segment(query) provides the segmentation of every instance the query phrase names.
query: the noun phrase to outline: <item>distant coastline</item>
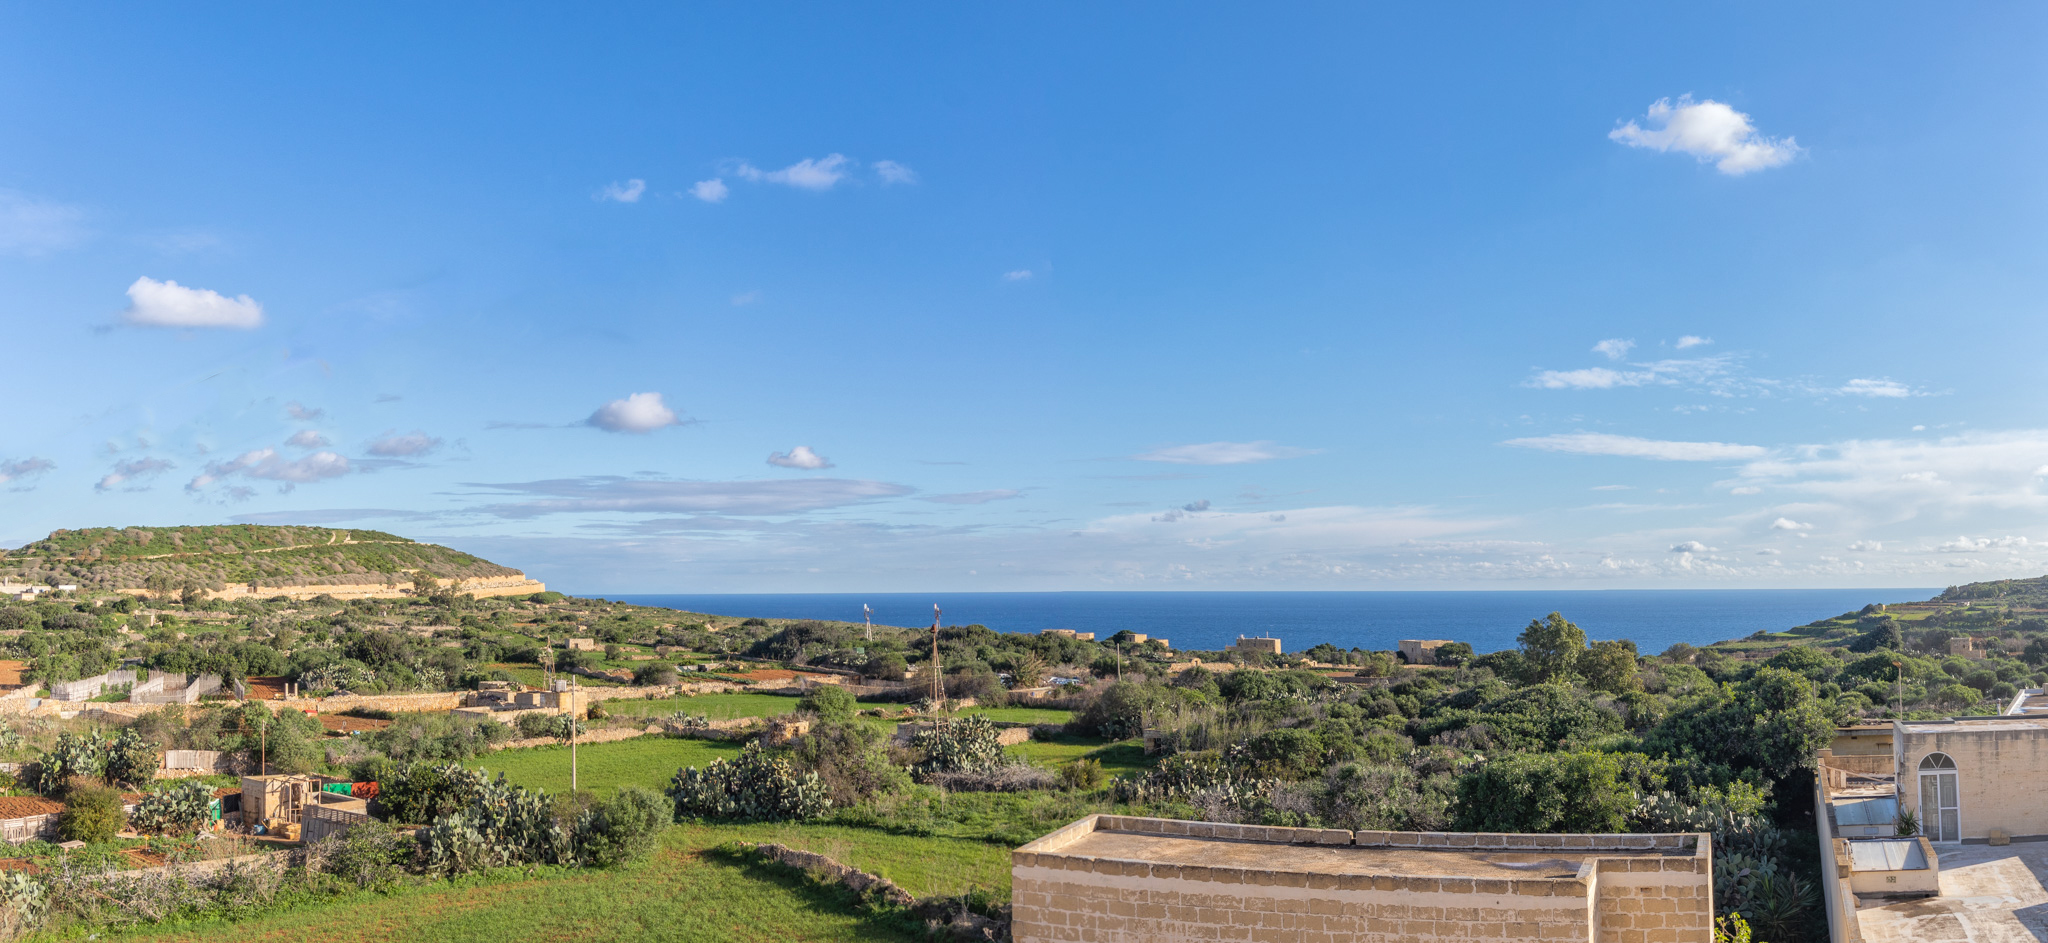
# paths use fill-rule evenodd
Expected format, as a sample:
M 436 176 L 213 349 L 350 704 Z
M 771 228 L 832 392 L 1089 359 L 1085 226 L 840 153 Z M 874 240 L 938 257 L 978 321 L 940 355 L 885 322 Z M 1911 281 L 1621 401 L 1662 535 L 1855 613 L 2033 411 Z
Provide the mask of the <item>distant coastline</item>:
M 1626 589 L 1419 591 L 1133 592 L 790 594 L 575 594 L 721 615 L 861 621 L 863 603 L 873 607 L 877 625 L 929 626 L 934 602 L 942 608 L 945 624 L 981 624 L 998 631 L 1027 633 L 1055 627 L 1097 632 L 1099 638 L 1123 629 L 1171 639 L 1175 649 L 1210 650 L 1226 647 L 1240 634 L 1279 636 L 1291 652 L 1326 642 L 1343 648 L 1392 649 L 1399 638 L 1445 638 L 1466 641 L 1482 652 L 1511 648 L 1523 625 L 1552 611 L 1561 611 L 1597 639 L 1631 638 L 1643 654 L 1654 654 L 1677 642 L 1699 645 L 1747 636 L 1759 630 L 1779 631 L 1877 603 L 1919 602 L 1940 593 L 1941 588 L 1893 589 L 1634 590 Z

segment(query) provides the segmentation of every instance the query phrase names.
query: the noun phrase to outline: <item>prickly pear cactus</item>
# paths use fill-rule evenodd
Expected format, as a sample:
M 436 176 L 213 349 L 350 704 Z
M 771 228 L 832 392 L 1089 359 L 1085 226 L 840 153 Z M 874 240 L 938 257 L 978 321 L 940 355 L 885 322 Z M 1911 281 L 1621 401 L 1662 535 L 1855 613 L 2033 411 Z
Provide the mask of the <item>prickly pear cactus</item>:
M 831 807 L 831 799 L 815 773 L 796 773 L 787 760 L 773 754 L 754 743 L 747 746 L 738 758 L 713 760 L 707 767 L 679 769 L 666 792 L 674 802 L 677 822 L 693 817 L 747 821 L 770 821 L 812 819 L 823 815 Z

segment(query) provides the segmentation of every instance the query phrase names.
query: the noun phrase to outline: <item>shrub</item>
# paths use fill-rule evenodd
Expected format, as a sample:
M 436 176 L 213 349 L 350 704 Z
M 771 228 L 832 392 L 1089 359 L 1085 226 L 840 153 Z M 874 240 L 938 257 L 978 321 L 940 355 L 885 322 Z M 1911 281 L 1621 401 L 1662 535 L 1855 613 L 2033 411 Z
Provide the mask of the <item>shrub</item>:
M 851 693 L 836 685 L 822 684 L 814 687 L 799 700 L 799 709 L 817 714 L 821 718 L 832 720 L 842 720 L 852 717 L 858 707 L 855 697 Z
M 673 665 L 658 662 L 636 668 L 634 675 L 635 685 L 648 686 L 661 686 L 674 685 L 679 682 L 678 672 Z
M 610 716 L 608 711 L 600 703 L 592 703 L 587 708 L 585 712 L 586 717 L 591 720 L 603 720 Z
M 623 786 L 612 798 L 597 803 L 579 816 L 573 835 L 577 860 L 587 865 L 610 866 L 640 857 L 652 849 L 660 832 L 674 818 L 674 805 L 668 798 L 637 786 Z
M 830 808 L 832 802 L 815 773 L 796 774 L 787 760 L 765 751 L 758 743 L 751 743 L 734 760 L 718 759 L 704 767 L 679 769 L 666 792 L 675 804 L 674 815 L 679 822 L 687 817 L 728 820 L 757 821 L 799 820 L 820 817 Z
M 1595 753 L 1549 753 L 1541 754 L 1514 754 L 1496 758 L 1464 774 L 1458 781 L 1456 806 L 1457 830 L 1483 832 L 1568 832 L 1613 833 L 1626 831 L 1625 817 L 1637 806 L 1637 796 L 1626 780 L 1622 762 L 1616 755 Z
M 188 834 L 202 828 L 210 818 L 210 808 L 213 801 L 212 789 L 199 781 L 188 779 L 143 796 L 131 821 L 135 830 L 147 834 Z
M 512 729 L 493 719 L 445 712 L 441 713 L 406 715 L 373 736 L 372 742 L 395 761 L 455 761 L 487 753 L 491 745 L 510 739 Z M 275 745 L 273 743 L 273 766 L 277 766 Z
M 1050 789 L 1059 783 L 1059 778 L 1049 771 L 1033 766 L 1018 764 L 987 769 L 939 772 L 926 775 L 924 783 L 957 792 L 1018 792 Z
M 1099 761 L 1085 758 L 1073 762 L 1061 768 L 1059 772 L 1059 779 L 1062 786 L 1068 790 L 1091 791 L 1101 788 L 1106 780 L 1106 775 Z
M 139 785 L 152 781 L 161 764 L 161 754 L 134 727 L 125 728 L 107 746 L 104 775 L 109 782 Z
M 579 735 L 585 732 L 585 727 L 581 722 L 566 714 L 550 714 L 528 713 L 519 717 L 516 723 L 519 734 L 523 737 L 530 738 L 547 737 L 564 741 L 570 738 L 572 730 Z
M 502 780 L 481 782 L 462 810 L 440 817 L 418 833 L 420 865 L 430 873 L 459 874 L 514 864 L 555 864 L 573 860 L 569 833 L 562 828 L 547 794 L 505 784 Z
M 925 774 L 938 773 L 989 771 L 1007 764 L 1007 758 L 998 740 L 998 733 L 992 722 L 983 716 L 974 715 L 958 719 L 938 719 L 913 737 L 910 747 L 923 753 L 925 758 L 918 766 L 918 771 Z
M 59 815 L 58 830 L 63 840 L 96 843 L 111 841 L 126 823 L 120 792 L 93 780 L 77 779 L 65 795 L 65 810 Z
M 403 873 L 403 868 L 410 859 L 415 843 L 402 836 L 388 823 L 372 819 L 351 825 L 346 829 L 317 843 L 310 858 L 319 862 L 317 870 L 348 880 L 360 888 L 383 888 L 395 884 Z
M 813 726 L 810 732 L 790 747 L 788 754 L 796 767 L 816 774 L 835 807 L 855 807 L 876 795 L 892 791 L 908 784 L 908 778 L 902 768 L 892 764 L 884 750 L 885 734 L 873 726 L 849 720 L 843 721 L 824 720 Z
M 466 806 L 488 781 L 484 773 L 457 765 L 417 762 L 401 767 L 387 763 L 375 771 L 379 786 L 378 801 L 390 820 L 401 823 L 426 823 Z

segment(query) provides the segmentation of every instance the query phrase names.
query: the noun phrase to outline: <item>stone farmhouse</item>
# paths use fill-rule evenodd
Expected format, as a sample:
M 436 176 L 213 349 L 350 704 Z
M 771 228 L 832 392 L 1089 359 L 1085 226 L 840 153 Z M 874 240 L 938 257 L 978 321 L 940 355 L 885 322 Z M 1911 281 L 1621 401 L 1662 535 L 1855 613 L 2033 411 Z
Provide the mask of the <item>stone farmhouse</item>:
M 1609 835 L 1382 832 L 1279 828 L 1094 815 L 1023 846 L 1013 853 L 1012 938 L 1019 943 L 1062 941 L 1153 941 L 1244 940 L 1256 943 L 1573 940 L 1591 943 L 1711 943 L 1713 909 L 1711 839 L 1707 834 Z

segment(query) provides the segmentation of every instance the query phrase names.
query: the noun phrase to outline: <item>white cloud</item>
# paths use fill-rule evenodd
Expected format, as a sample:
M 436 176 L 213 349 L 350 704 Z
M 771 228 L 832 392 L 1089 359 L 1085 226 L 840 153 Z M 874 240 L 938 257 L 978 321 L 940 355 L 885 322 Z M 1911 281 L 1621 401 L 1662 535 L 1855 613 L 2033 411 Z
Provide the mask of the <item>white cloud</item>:
M 140 459 L 118 462 L 110 472 L 95 485 L 95 489 L 102 492 L 110 491 L 140 479 L 153 477 L 175 466 L 168 460 L 157 458 L 144 458 Z M 130 488 L 126 490 L 141 490 L 136 488 Z
M 54 461 L 39 457 L 31 457 L 27 459 L 0 461 L 0 483 L 7 483 L 41 475 L 55 468 Z
M 286 405 L 286 411 L 289 418 L 296 421 L 314 421 L 324 417 L 324 409 L 306 407 L 294 400 Z
M 729 196 L 729 187 L 719 178 L 696 182 L 690 189 L 689 193 L 701 201 L 714 204 L 723 202 Z
M 1668 461 L 1724 461 L 1757 458 L 1767 455 L 1767 450 L 1758 446 L 1716 442 L 1695 442 L 1656 440 L 1602 433 L 1573 433 L 1512 439 L 1502 443 L 1510 446 L 1576 454 L 1623 456 Z
M 801 478 L 765 481 L 712 482 L 630 479 L 613 476 L 596 476 L 583 478 L 479 485 L 534 498 L 517 503 L 490 506 L 479 509 L 501 517 L 525 518 L 554 513 L 713 513 L 753 516 L 781 516 L 841 507 L 910 494 L 913 489 L 892 483 L 828 478 Z
M 429 436 L 423 432 L 416 430 L 407 434 L 387 433 L 368 444 L 367 451 L 372 455 L 389 458 L 421 456 L 431 452 L 442 444 L 442 439 Z
M 1653 127 L 1646 128 L 1632 120 L 1610 132 L 1609 139 L 1634 147 L 1692 155 L 1702 162 L 1713 162 L 1722 174 L 1739 175 L 1788 163 L 1803 151 L 1793 138 L 1774 139 L 1758 134 L 1748 115 L 1712 99 L 1694 102 L 1689 95 L 1676 100 L 1660 99 L 1650 106 L 1644 121 Z
M 1732 495 L 1752 495 L 1761 493 L 1763 488 L 1755 486 L 1740 486 L 1729 489 Z
M 1182 506 L 1181 510 L 1192 513 L 1209 511 L 1212 503 L 1206 499 L 1201 499 Z
M 1880 398 L 1904 398 L 1912 395 L 1912 390 L 1907 386 L 1888 379 L 1852 379 L 1836 391 L 1840 394 Z
M 597 193 L 594 198 L 601 201 L 610 201 L 622 203 L 637 203 L 646 191 L 646 183 L 643 179 L 629 179 L 623 183 L 615 182 L 608 184 Z
M 1132 456 L 1134 460 L 1191 465 L 1219 465 L 1242 464 L 1297 457 L 1313 454 L 1318 450 L 1279 446 L 1269 439 L 1245 443 L 1229 442 L 1215 442 L 1167 447 Z
M 1670 548 L 1670 552 L 1677 553 L 1700 553 L 1713 552 L 1714 548 L 1708 546 L 1696 540 L 1690 540 L 1675 545 Z
M 1869 522 L 1898 522 L 1927 513 L 1950 519 L 1976 514 L 1987 515 L 1977 526 L 1997 526 L 2017 513 L 2048 514 L 2048 496 L 2035 472 L 2048 463 L 2048 430 L 2019 430 L 2004 432 L 1975 432 L 1933 440 L 1917 439 L 1854 440 L 1786 449 L 1744 466 L 1729 484 L 1801 492 L 1825 503 L 1821 506 Z
M 1693 335 L 1683 335 L 1673 345 L 1678 349 L 1686 349 L 1697 346 L 1711 345 L 1713 341 L 1709 338 Z
M 658 392 L 632 393 L 624 399 L 611 401 L 598 409 L 588 418 L 587 424 L 607 431 L 645 434 L 664 427 L 681 424 L 678 415 L 664 403 L 662 394 Z
M 1630 350 L 1636 346 L 1635 341 L 1624 339 L 1615 338 L 1600 341 L 1591 348 L 1593 352 L 1601 354 L 1612 360 L 1619 360 L 1626 356 Z
M 1941 552 L 1980 552 L 1988 550 L 2019 550 L 2027 548 L 2031 542 L 2026 538 L 2018 536 L 2008 536 L 1996 538 L 1972 538 L 1960 535 L 1957 539 L 1939 544 L 1935 549 Z
M 777 183 L 799 188 L 820 191 L 828 190 L 845 178 L 850 160 L 841 154 L 835 153 L 819 159 L 805 159 L 780 170 L 766 172 L 743 161 L 735 171 L 735 175 L 750 181 Z
M 1883 548 L 1882 542 L 1870 540 L 1864 540 L 1851 543 L 1848 547 L 1849 550 L 1859 552 L 1880 552 Z
M 73 247 L 84 241 L 83 212 L 75 207 L 39 199 L 11 190 L 0 190 L 0 254 L 33 256 Z
M 127 289 L 130 303 L 123 316 L 127 323 L 142 326 L 183 328 L 222 328 L 253 329 L 263 324 L 262 306 L 246 294 L 232 299 L 211 290 L 184 287 L 172 280 L 159 282 L 145 276 L 140 278 Z
M 1775 548 L 1765 548 L 1756 551 L 1754 555 L 1763 556 L 1779 556 L 1783 552 Z
M 253 479 L 276 481 L 291 485 L 315 482 L 347 474 L 352 470 L 347 459 L 331 451 L 320 451 L 296 460 L 285 459 L 273 449 L 265 448 L 246 452 L 229 461 L 209 463 L 186 487 L 188 491 L 196 491 L 224 479 L 237 476 Z
M 732 305 L 736 307 L 741 307 L 757 303 L 762 299 L 763 293 L 758 290 L 752 290 L 734 295 L 730 300 Z
M 1774 530 L 1795 531 L 1810 530 L 1813 524 L 1797 522 L 1785 517 L 1779 517 L 1770 524 L 1770 529 Z
M 1003 280 L 1013 282 L 1027 280 L 1033 278 L 1033 271 L 1026 269 L 1020 269 L 1007 272 L 1002 275 Z
M 873 166 L 877 174 L 885 185 L 896 184 L 907 184 L 916 183 L 919 177 L 912 169 L 898 162 L 891 160 L 882 160 L 876 162 Z
M 1691 359 L 1670 359 L 1646 363 L 1636 363 L 1623 370 L 1601 367 L 1584 368 L 1573 370 L 1541 370 L 1523 385 L 1545 389 L 1604 389 L 1653 385 L 1675 385 L 1710 382 L 1728 373 L 1731 361 L 1726 355 Z
M 816 453 L 807 446 L 798 445 L 787 452 L 773 452 L 767 459 L 768 464 L 779 467 L 809 470 L 819 470 L 833 467 L 833 463 L 827 458 Z
M 919 500 L 936 503 L 958 505 L 977 505 L 1000 500 L 1014 499 L 1023 496 L 1020 490 L 999 489 L 971 492 L 921 496 Z
M 1612 491 L 1633 490 L 1632 486 L 1622 485 L 1612 485 L 1606 485 L 1594 486 L 1589 490 L 1600 491 Z
M 311 449 L 328 447 L 331 443 L 325 436 L 315 430 L 300 430 L 287 439 L 287 444 L 297 447 Z

